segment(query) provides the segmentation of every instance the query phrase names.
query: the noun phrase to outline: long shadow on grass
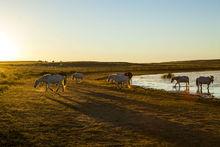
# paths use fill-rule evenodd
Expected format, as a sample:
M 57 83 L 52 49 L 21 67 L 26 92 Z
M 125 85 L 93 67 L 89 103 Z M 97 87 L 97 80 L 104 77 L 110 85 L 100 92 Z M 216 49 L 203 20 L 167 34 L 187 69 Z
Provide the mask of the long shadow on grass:
M 148 103 L 145 102 L 140 100 L 135 100 L 131 98 L 127 97 L 125 97 L 122 93 L 122 96 L 115 96 L 117 95 L 103 93 L 103 91 L 101 92 L 89 90 L 81 87 L 79 87 L 76 89 L 73 90 L 82 94 L 87 97 L 88 96 L 93 97 L 96 99 L 104 100 L 109 100 L 115 103 L 117 103 L 117 105 L 134 105 L 140 108 L 145 111 L 149 111 L 162 114 L 170 114 L 179 116 L 182 110 L 181 108 L 180 110 L 178 106 L 171 106 L 173 107 L 159 105 Z M 71 98 L 65 97 L 64 98 L 72 100 Z M 185 112 L 188 110 L 184 110 Z M 192 116 L 192 112 L 190 112 L 191 114 Z
M 10 146 L 8 147 L 15 146 L 33 146 L 33 144 L 28 141 L 27 138 L 26 138 L 20 133 L 16 131 L 8 131 L 10 132 L 1 133 L 0 131 L 0 146 L 5 146 L 3 147 Z
M 155 116 L 143 114 L 111 103 L 97 100 L 90 96 L 97 96 L 97 92 L 89 92 L 86 96 L 82 98 L 89 100 L 88 102 L 78 102 L 78 106 L 72 104 L 60 99 L 50 98 L 52 97 L 46 97 L 49 99 L 63 105 L 64 106 L 87 115 L 88 116 L 94 118 L 99 121 L 103 122 L 107 122 L 112 124 L 117 127 L 119 127 L 133 131 L 143 135 L 170 142 L 175 144 L 179 146 L 216 146 L 220 145 L 220 136 L 213 136 L 212 134 L 201 131 L 189 126 L 185 126 L 178 123 L 171 122 L 167 120 L 159 118 Z M 114 98 L 116 99 L 119 98 L 112 95 L 105 94 L 105 97 Z M 67 99 L 63 97 L 64 99 L 69 101 L 70 97 Z

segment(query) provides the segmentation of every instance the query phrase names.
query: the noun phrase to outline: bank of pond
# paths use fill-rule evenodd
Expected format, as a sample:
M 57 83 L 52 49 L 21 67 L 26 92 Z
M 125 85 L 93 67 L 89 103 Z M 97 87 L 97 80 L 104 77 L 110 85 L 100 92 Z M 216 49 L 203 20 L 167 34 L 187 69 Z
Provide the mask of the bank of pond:
M 212 97 L 216 98 L 220 98 L 220 71 L 203 71 L 201 72 L 188 72 L 176 73 L 172 73 L 173 75 L 178 76 L 188 76 L 189 78 L 189 84 L 187 87 L 185 83 L 181 83 L 180 86 L 178 85 L 175 86 L 175 82 L 171 83 L 171 78 L 163 78 L 164 74 L 143 75 L 141 75 L 132 77 L 132 84 L 138 86 L 145 88 L 150 88 L 164 90 L 172 92 L 183 92 L 193 94 L 197 94 L 208 98 Z M 209 88 L 208 90 L 207 85 L 203 85 L 202 88 L 203 89 L 198 89 L 196 82 L 196 79 L 201 76 L 205 76 L 210 77 L 211 74 L 214 77 L 214 81 L 212 85 L 211 83 Z

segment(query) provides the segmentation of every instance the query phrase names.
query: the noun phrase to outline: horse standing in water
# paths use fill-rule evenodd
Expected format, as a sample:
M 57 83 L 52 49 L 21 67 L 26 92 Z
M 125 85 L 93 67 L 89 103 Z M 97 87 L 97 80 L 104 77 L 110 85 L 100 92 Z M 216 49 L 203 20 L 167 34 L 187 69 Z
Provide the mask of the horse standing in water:
M 67 81 L 67 76 L 62 75 L 58 74 L 53 75 L 49 74 L 45 74 L 47 75 L 44 75 L 35 81 L 34 88 L 37 88 L 38 85 L 42 83 L 45 83 L 46 85 L 46 92 L 49 88 L 51 91 L 55 91 L 51 88 L 50 89 L 50 85 L 55 84 L 57 87 L 56 92 L 58 92 L 61 86 L 64 93 L 65 89 L 65 88 Z
M 175 80 L 176 82 L 176 83 L 174 87 L 176 87 L 177 83 L 179 86 L 180 89 L 180 83 L 186 83 L 186 87 L 188 87 L 189 83 L 189 77 L 187 76 L 175 76 L 177 77 L 173 77 L 171 80 L 171 82 L 172 84 Z
M 203 84 L 207 84 L 207 88 L 209 91 L 209 88 L 210 84 L 214 82 L 214 76 L 204 77 L 205 76 L 200 76 L 200 77 L 196 79 L 196 84 L 198 88 L 198 91 L 200 86 L 202 92 L 202 86 Z

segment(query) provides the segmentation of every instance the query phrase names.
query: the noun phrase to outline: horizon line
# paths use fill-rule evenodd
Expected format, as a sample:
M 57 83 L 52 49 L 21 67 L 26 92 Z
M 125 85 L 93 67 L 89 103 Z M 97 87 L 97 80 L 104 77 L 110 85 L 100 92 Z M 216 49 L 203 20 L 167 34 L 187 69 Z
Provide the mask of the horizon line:
M 217 59 L 203 59 L 187 60 L 174 60 L 166 61 L 150 62 L 135 62 L 119 61 L 106 61 L 90 60 L 80 60 L 70 61 L 72 60 L 66 61 L 57 61 L 53 60 L 55 61 L 51 60 L 52 61 L 44 60 L 12 60 L 6 61 L 0 60 L 0 63 L 15 62 L 35 62 L 50 63 L 69 63 L 73 62 L 71 63 L 76 62 L 90 62 L 105 63 L 124 63 L 139 64 L 147 64 L 162 63 L 180 62 L 186 62 L 201 61 L 213 61 L 220 60 L 220 58 L 215 58 Z

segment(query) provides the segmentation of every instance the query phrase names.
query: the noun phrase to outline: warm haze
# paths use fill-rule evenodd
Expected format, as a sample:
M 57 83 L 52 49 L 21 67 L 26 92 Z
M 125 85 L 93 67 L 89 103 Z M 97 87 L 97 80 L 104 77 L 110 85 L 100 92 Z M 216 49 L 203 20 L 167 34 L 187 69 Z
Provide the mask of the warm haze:
M 220 58 L 220 45 L 219 41 L 220 35 L 220 1 L 216 0 L 186 0 L 182 1 L 176 0 L 140 0 L 136 1 L 132 0 L 110 0 L 108 1 L 98 0 L 36 0 L 38 1 L 29 0 L 0 0 L 0 52 L 1 50 L 0 60 L 38 60 L 73 61 L 82 60 L 111 61 L 148 62 L 170 61 L 177 60 L 216 59 Z
M 187 147 L 191 146 L 220 147 L 220 13 L 220 0 L 0 0 L 0 147 L 65 146 L 73 147 L 84 146 L 138 146 Z

